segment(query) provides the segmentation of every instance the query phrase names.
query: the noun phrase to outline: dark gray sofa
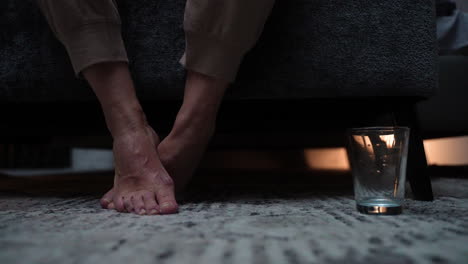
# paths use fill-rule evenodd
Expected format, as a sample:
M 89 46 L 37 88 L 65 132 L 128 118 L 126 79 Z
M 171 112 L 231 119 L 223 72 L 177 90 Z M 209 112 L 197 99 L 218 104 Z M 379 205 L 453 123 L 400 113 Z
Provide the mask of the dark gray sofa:
M 370 125 L 406 125 L 412 128 L 408 176 L 416 199 L 432 200 L 430 180 L 425 173 L 426 164 L 422 142 L 423 135 L 418 127 L 415 104 L 432 96 L 437 89 L 438 71 L 434 4 L 432 0 L 386 0 L 380 1 L 360 0 L 352 1 L 330 0 L 278 0 L 259 43 L 245 58 L 236 82 L 232 86 L 222 107 L 217 132 L 211 147 L 279 147 L 344 145 L 343 133 L 347 127 Z M 72 145 L 88 145 L 111 146 L 96 99 L 86 83 L 75 78 L 65 51 L 54 37 L 32 0 L 24 1 L 6 0 L 0 13 L 0 114 L 3 121 L 0 125 L 0 139 L 7 143 L 39 140 Z M 179 105 L 184 83 L 184 71 L 177 61 L 183 52 L 184 42 L 182 19 L 185 0 L 168 1 L 152 0 L 137 1 L 121 0 L 117 1 L 123 22 L 123 33 L 138 94 L 153 126 L 163 134 L 167 133 Z

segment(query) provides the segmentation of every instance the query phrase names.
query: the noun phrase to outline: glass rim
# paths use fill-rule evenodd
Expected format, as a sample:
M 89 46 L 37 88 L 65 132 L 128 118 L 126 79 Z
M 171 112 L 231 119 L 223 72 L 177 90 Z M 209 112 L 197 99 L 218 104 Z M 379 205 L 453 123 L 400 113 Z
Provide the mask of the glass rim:
M 352 133 L 361 132 L 386 132 L 405 131 L 410 131 L 410 128 L 405 126 L 371 126 L 369 127 L 362 127 L 348 128 L 347 131 Z

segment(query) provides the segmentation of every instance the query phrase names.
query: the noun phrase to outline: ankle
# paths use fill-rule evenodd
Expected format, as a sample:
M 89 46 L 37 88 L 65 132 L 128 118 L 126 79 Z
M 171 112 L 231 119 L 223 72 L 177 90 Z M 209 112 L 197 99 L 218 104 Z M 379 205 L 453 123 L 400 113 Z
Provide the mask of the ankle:
M 114 138 L 123 136 L 123 135 L 140 131 L 146 131 L 146 128 L 148 125 L 144 112 L 139 104 L 115 104 L 104 108 L 104 112 L 108 128 Z

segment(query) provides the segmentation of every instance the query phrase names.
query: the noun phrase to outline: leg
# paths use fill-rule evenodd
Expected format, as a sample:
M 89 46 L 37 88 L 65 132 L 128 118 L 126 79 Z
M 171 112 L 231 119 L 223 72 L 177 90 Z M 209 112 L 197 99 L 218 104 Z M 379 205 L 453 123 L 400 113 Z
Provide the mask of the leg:
M 263 28 L 265 22 L 273 6 L 274 0 L 260 0 L 256 1 L 242 0 L 229 0 L 221 2 L 209 0 L 188 0 L 185 13 L 184 26 L 186 34 L 186 50 L 181 62 L 188 71 L 183 104 L 179 112 L 173 128 L 167 138 L 163 140 L 158 149 L 161 155 L 161 159 L 175 181 L 178 191 L 182 190 L 196 168 L 214 131 L 217 113 L 220 103 L 229 83 L 233 81 L 244 54 L 250 50 L 257 40 Z
M 114 0 L 72 0 L 68 1 L 40 0 L 38 2 L 52 29 L 58 38 L 66 47 L 77 75 L 82 73 L 92 87 L 100 102 L 105 116 L 107 125 L 114 140 L 113 147 L 116 166 L 116 173 L 114 187 L 101 201 L 104 207 L 111 203 L 119 211 L 133 212 L 138 214 L 169 213 L 177 213 L 177 204 L 175 200 L 172 180 L 162 165 L 156 149 L 159 143 L 157 136 L 147 123 L 143 112 L 136 96 L 128 68 L 126 54 L 120 34 L 120 20 Z
M 147 123 L 144 114 L 136 96 L 128 67 L 126 63 L 111 62 L 98 64 L 86 68 L 83 72 L 84 77 L 88 80 L 99 100 L 105 116 L 107 125 L 114 140 L 113 149 L 115 160 L 116 172 L 113 190 L 104 197 L 101 201 L 104 207 L 111 203 L 119 211 L 133 212 L 139 214 L 154 214 L 159 212 L 164 214 L 177 212 L 177 205 L 174 195 L 174 188 L 172 179 L 163 166 L 156 149 L 159 144 L 159 138 Z
M 67 51 L 76 74 L 80 74 L 83 69 L 97 63 L 113 61 L 116 62 L 128 62 L 126 51 L 121 37 L 120 18 L 115 2 L 112 0 L 69 0 L 65 1 L 49 0 L 36 0 L 39 6 L 55 35 L 65 47 Z
M 183 103 L 170 134 L 163 140 L 158 149 L 162 160 L 166 168 L 174 178 L 176 188 L 178 192 L 182 191 L 196 168 L 215 129 L 216 118 L 221 101 L 228 84 L 226 81 L 213 78 L 193 71 L 188 71 Z
M 185 68 L 212 77 L 230 82 L 234 81 L 236 75 L 240 64 L 244 56 L 256 43 L 263 29 L 265 23 L 274 5 L 275 0 L 227 0 L 223 1 L 201 0 L 187 0 L 184 19 L 184 27 L 186 39 L 186 49 L 184 54 L 180 61 Z

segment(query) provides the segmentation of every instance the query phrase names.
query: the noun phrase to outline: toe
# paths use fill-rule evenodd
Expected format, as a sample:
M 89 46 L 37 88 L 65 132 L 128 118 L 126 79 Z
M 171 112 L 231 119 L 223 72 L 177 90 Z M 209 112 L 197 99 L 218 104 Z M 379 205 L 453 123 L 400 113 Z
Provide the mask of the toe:
M 109 191 L 101 198 L 100 203 L 102 207 L 102 208 L 109 209 L 109 204 L 113 202 L 112 201 L 114 193 L 113 189 L 112 189 Z
M 134 212 L 134 206 L 132 202 L 132 199 L 133 195 L 127 195 L 129 196 L 124 196 L 123 198 L 123 202 L 125 209 L 125 211 L 130 213 Z
M 125 212 L 125 209 L 123 196 L 119 195 L 115 195 L 117 196 L 114 196 L 113 202 L 116 210 L 120 212 Z
M 141 215 L 143 215 L 147 214 L 147 213 L 143 199 L 143 194 L 137 194 L 139 195 L 132 196 L 132 202 L 134 210 L 134 213 Z
M 166 182 L 165 184 L 160 185 L 156 192 L 156 195 L 160 209 L 160 213 L 163 214 L 170 214 L 177 213 L 178 211 L 178 207 L 177 203 L 175 199 L 174 190 L 174 186 L 171 180 L 170 182 Z
M 143 196 L 144 203 L 147 214 L 153 215 L 159 213 L 159 207 L 156 201 L 155 195 L 151 192 L 146 192 Z
M 160 210 L 161 214 L 174 214 L 178 212 L 178 206 L 175 200 L 171 200 L 173 201 L 163 201 L 160 207 Z

